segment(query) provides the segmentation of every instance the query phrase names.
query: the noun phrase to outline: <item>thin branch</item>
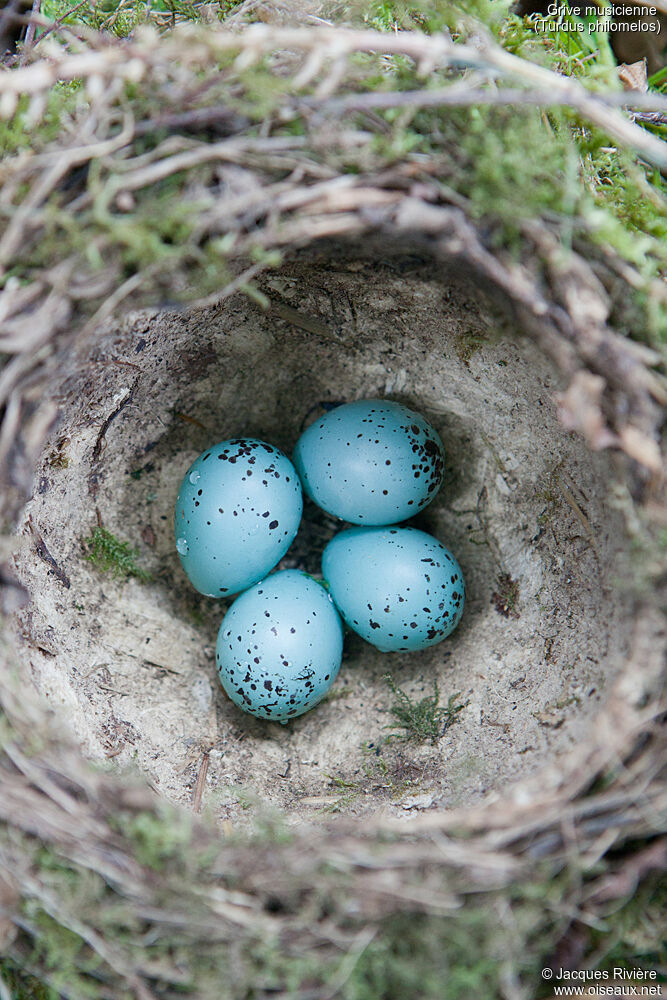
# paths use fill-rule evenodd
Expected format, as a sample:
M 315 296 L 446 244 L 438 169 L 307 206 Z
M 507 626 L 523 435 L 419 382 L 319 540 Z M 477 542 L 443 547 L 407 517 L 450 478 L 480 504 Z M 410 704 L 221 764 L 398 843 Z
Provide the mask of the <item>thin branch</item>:
M 533 90 L 514 88 L 494 90 L 479 87 L 467 89 L 453 85 L 449 87 L 432 90 L 377 92 L 347 95 L 333 98 L 306 97 L 294 99 L 291 106 L 297 111 L 304 108 L 340 115 L 353 111 L 383 110 L 401 107 L 426 108 L 445 106 L 490 105 L 508 105 L 567 106 L 577 109 L 577 104 L 561 95 L 556 95 L 550 90 Z M 636 110 L 640 109 L 667 112 L 667 97 L 660 94 L 627 93 L 595 95 L 594 99 L 598 100 L 601 108 Z
M 196 814 L 200 811 L 202 798 L 209 766 L 210 750 L 205 750 L 202 757 L 197 779 L 193 794 L 192 803 L 193 810 Z
M 29 52 L 33 46 L 37 24 L 35 19 L 40 13 L 41 0 L 33 0 L 32 9 L 28 26 L 26 33 L 23 50 L 21 57 L 21 62 L 22 66 L 26 62 Z
M 70 8 L 49 26 L 37 39 L 35 43 L 35 48 L 47 37 L 52 33 L 57 30 L 65 24 L 67 19 L 82 7 L 87 5 L 88 0 L 82 0 L 74 6 Z
M 339 969 L 326 990 L 321 996 L 321 1000 L 332 1000 L 341 993 L 344 986 L 349 980 L 366 948 L 371 944 L 378 932 L 379 927 L 366 927 L 360 931 L 340 965 Z

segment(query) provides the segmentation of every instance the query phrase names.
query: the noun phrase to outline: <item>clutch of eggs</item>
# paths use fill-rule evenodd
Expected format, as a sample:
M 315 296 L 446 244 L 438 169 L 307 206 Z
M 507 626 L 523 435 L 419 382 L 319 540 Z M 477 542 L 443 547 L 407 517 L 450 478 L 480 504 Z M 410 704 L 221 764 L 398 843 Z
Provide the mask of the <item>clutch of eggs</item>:
M 388 527 L 350 528 L 339 533 L 325 547 L 322 562 L 322 570 L 333 600 L 348 626 L 383 652 L 420 650 L 436 644 L 449 635 L 459 623 L 464 607 L 465 587 L 461 568 L 452 553 L 435 538 L 413 527 Z
M 175 508 L 175 531 L 176 545 L 184 571 L 195 589 L 207 596 L 221 598 L 246 589 L 266 576 L 285 554 L 297 533 L 303 509 L 302 490 L 298 475 L 289 459 L 274 446 L 253 438 L 235 438 L 213 446 L 196 459 L 182 481 Z
M 314 502 L 328 513 L 354 524 L 375 525 L 393 524 L 413 516 L 429 504 L 440 487 L 444 472 L 444 449 L 438 434 L 422 416 L 399 403 L 378 399 L 353 402 L 336 407 L 309 426 L 298 440 L 292 457 L 305 491 Z
M 414 651 L 436 644 L 452 632 L 461 618 L 465 592 L 462 572 L 452 553 L 436 539 L 416 529 L 396 525 L 428 506 L 440 487 L 444 472 L 444 450 L 437 432 L 421 415 L 395 402 L 372 398 L 338 406 L 308 427 L 297 442 L 292 462 L 275 446 L 254 438 L 234 438 L 213 446 L 197 458 L 183 478 L 175 508 L 175 540 L 181 563 L 193 587 L 207 596 L 221 598 L 240 593 L 223 618 L 217 639 L 216 656 L 219 679 L 233 703 L 251 715 L 284 723 L 316 706 L 333 684 L 341 665 L 343 641 L 341 615 L 349 627 L 381 651 Z M 330 591 L 298 569 L 270 573 L 286 553 L 298 531 L 303 509 L 302 488 L 324 511 L 358 526 L 343 531 L 331 540 L 323 553 L 322 570 Z

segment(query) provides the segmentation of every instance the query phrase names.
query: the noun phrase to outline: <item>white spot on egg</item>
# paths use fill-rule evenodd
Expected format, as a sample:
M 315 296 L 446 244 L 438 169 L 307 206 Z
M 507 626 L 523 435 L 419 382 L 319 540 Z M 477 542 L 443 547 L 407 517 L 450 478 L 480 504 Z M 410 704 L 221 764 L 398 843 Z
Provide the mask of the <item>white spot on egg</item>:
M 191 472 L 189 476 L 189 480 L 191 484 L 196 484 L 201 477 L 200 471 L 194 470 L 196 471 Z
M 186 555 L 189 550 L 189 546 L 187 540 L 183 537 L 179 537 L 176 542 L 176 547 L 178 552 L 182 555 Z

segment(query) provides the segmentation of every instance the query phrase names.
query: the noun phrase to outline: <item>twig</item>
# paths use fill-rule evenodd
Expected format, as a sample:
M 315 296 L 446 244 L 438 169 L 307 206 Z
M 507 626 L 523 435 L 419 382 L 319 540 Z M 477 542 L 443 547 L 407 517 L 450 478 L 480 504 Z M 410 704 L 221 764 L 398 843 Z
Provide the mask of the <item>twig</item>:
M 35 527 L 32 519 L 32 515 L 29 515 L 29 526 L 35 540 L 36 553 L 41 560 L 51 567 L 54 576 L 64 585 L 66 589 L 70 589 L 71 583 L 65 571 L 60 568 L 58 564 L 49 551 L 43 539 Z
M 104 420 L 98 433 L 92 454 L 93 461 L 97 462 L 101 456 L 105 446 L 105 436 L 108 429 L 112 422 L 122 411 L 133 398 L 136 392 L 139 382 L 139 377 L 137 377 L 128 391 L 121 401 L 111 413 Z
M 33 0 L 32 9 L 29 22 L 26 33 L 21 59 L 21 65 L 25 64 L 30 50 L 33 46 L 36 29 L 36 23 L 35 19 L 40 13 L 41 0 Z
M 205 426 L 202 422 L 195 418 L 179 411 L 174 411 L 174 416 L 179 419 L 185 422 L 189 423 L 203 430 L 208 433 L 209 432 L 209 428 Z
M 332 332 L 327 325 L 316 318 L 307 315 L 283 303 L 276 300 L 271 300 L 270 310 L 287 322 L 295 326 L 308 332 L 328 339 L 332 339 Z
M 340 115 L 353 111 L 383 110 L 400 107 L 423 108 L 450 106 L 487 105 L 574 106 L 572 100 L 563 94 L 554 94 L 553 90 L 532 90 L 520 88 L 507 88 L 494 90 L 482 87 L 466 88 L 453 85 L 448 87 L 430 90 L 397 91 L 354 94 L 334 98 L 313 96 L 301 97 L 294 100 L 291 106 L 297 110 L 304 108 Z M 613 109 L 652 111 L 667 113 L 667 97 L 657 93 L 618 93 L 592 95 L 601 106 Z
M 328 988 L 321 996 L 321 1000 L 330 1000 L 339 995 L 343 987 L 351 977 L 363 953 L 378 933 L 378 927 L 368 927 L 360 931 L 341 963 L 339 968 Z
M 221 305 L 223 301 L 230 297 L 237 291 L 249 283 L 259 274 L 268 269 L 271 265 L 266 262 L 259 262 L 252 265 L 225 286 L 221 291 L 217 291 L 208 296 L 200 299 L 193 303 L 193 308 L 202 309 Z
M 212 106 L 210 107 L 197 108 L 187 111 L 159 115 L 137 124 L 135 131 L 137 135 L 151 134 L 162 129 L 176 130 L 185 129 L 199 130 L 215 125 L 224 127 L 224 133 L 230 135 L 245 128 L 249 121 L 227 106 Z
M 142 272 L 138 272 L 127 279 L 104 301 L 88 321 L 82 333 L 83 337 L 89 333 L 108 316 L 112 314 L 124 299 L 139 287 L 149 274 L 155 269 L 157 265 L 151 265 Z
M 589 91 L 577 80 L 566 77 L 507 52 L 487 37 L 474 44 L 455 42 L 443 35 L 426 36 L 420 32 L 395 32 L 354 31 L 336 28 L 309 29 L 277 27 L 255 24 L 245 30 L 242 44 L 223 33 L 212 37 L 212 43 L 217 49 L 242 49 L 237 63 L 242 67 L 256 61 L 265 51 L 292 48 L 322 53 L 324 58 L 334 58 L 357 51 L 361 52 L 408 55 L 413 58 L 424 75 L 436 67 L 485 67 L 502 75 L 522 81 L 570 106 L 615 139 L 632 147 L 657 166 L 667 169 L 667 144 L 629 121 L 617 110 L 604 104 L 598 96 Z M 304 76 L 303 86 L 311 81 Z
M 35 48 L 47 37 L 53 32 L 59 29 L 66 22 L 67 18 L 73 14 L 88 3 L 88 0 L 82 0 L 64 13 L 47 28 L 42 33 L 37 39 L 33 48 Z
M 111 358 L 108 362 L 102 362 L 105 363 L 114 364 L 121 367 L 127 367 L 131 368 L 135 370 L 141 371 L 141 366 L 130 362 Z
M 203 754 L 197 779 L 193 794 L 192 804 L 194 813 L 200 812 L 202 797 L 206 780 L 209 764 L 209 757 L 210 751 L 206 750 Z
M 553 477 L 566 501 L 583 527 L 590 541 L 598 561 L 598 565 L 601 565 L 601 554 L 589 521 L 573 495 L 556 471 Z
M 211 161 L 245 162 L 249 153 L 269 153 L 273 151 L 286 150 L 292 151 L 306 145 L 306 137 L 280 137 L 261 139 L 247 138 L 227 140 L 212 144 L 199 144 L 195 148 L 160 159 L 150 165 L 109 181 L 97 204 L 98 213 L 103 212 L 119 191 L 136 190 L 162 181 L 176 173 L 187 170 Z
M 25 235 L 25 228 L 38 208 L 44 203 L 61 181 L 73 167 L 99 157 L 102 157 L 122 148 L 131 141 L 133 134 L 133 122 L 130 116 L 126 115 L 120 133 L 112 138 L 91 144 L 71 148 L 65 153 L 61 150 L 49 169 L 39 176 L 32 188 L 22 201 L 20 206 L 15 212 L 0 241 L 0 277 L 4 276 L 4 265 L 10 261 Z M 3 74 L 3 92 L 5 81 L 11 77 L 12 73 Z M 26 70 L 16 70 L 16 74 L 30 71 L 33 67 L 26 67 Z M 4 343 L 1 348 L 6 352 L 12 349 Z
M 589 897 L 596 902 L 602 902 L 632 896 L 640 880 L 649 872 L 653 870 L 664 872 L 667 861 L 667 838 L 662 837 L 640 852 L 636 856 L 632 856 L 622 864 L 619 870 L 599 880 Z
M 79 937 L 98 955 L 107 966 L 120 976 L 124 976 L 128 984 L 134 991 L 137 1000 L 156 1000 L 155 994 L 148 987 L 140 974 L 132 967 L 127 967 L 125 954 L 113 946 L 108 944 L 106 939 L 94 929 L 72 914 L 65 911 L 60 900 L 52 896 L 36 879 L 29 887 L 30 894 L 39 901 L 44 911 L 53 919 Z
M 634 121 L 637 122 L 659 126 L 667 125 L 667 113 L 658 111 L 634 112 L 631 111 L 631 116 Z

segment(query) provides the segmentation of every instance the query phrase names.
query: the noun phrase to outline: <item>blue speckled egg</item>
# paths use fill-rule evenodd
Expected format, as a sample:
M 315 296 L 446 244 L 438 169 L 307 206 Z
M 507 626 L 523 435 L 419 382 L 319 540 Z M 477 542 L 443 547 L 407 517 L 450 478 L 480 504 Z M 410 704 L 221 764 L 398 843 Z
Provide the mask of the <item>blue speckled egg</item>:
M 297 532 L 302 514 L 303 500 L 299 479 L 290 460 L 274 446 L 252 438 L 239 438 L 222 442 L 210 448 L 197 458 L 186 474 L 180 487 L 175 510 L 175 539 L 182 566 L 193 586 L 207 596 L 220 598 L 246 589 L 268 574 L 287 551 Z
M 343 641 L 342 623 L 329 595 L 322 585 L 300 570 L 284 570 L 273 574 L 238 597 L 226 613 L 218 634 L 216 657 L 220 680 L 231 700 L 244 711 L 260 718 L 284 722 L 309 710 L 321 700 L 333 684 L 341 664 Z
M 349 528 L 335 536 L 325 548 L 322 562 L 323 574 L 335 603 L 349 627 L 383 652 L 419 650 L 438 643 L 452 632 L 459 622 L 464 608 L 465 586 L 461 568 L 452 553 L 438 540 L 427 533 L 408 527 Z
M 438 434 L 423 417 L 398 403 L 379 399 L 350 402 L 331 410 L 306 429 L 297 442 L 293 459 L 306 493 L 316 504 L 329 513 L 353 524 L 376 525 L 392 524 L 413 516 L 431 502 L 441 484 L 444 471 L 444 450 Z

